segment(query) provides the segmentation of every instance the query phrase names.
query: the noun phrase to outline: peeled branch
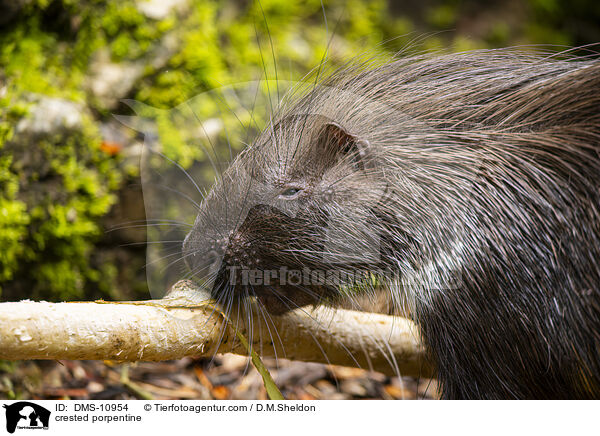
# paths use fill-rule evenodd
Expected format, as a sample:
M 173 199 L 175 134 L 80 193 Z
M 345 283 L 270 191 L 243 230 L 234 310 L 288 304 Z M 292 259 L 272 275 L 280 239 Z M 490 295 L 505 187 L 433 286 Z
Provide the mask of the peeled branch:
M 176 359 L 188 356 L 212 356 L 216 353 L 230 352 L 247 355 L 247 350 L 236 337 L 232 325 L 236 326 L 262 357 L 273 357 L 359 367 L 393 375 L 398 374 L 428 377 L 432 375 L 432 368 L 428 361 L 416 326 L 408 319 L 384 315 L 323 307 L 303 308 L 278 316 L 270 315 L 251 304 L 252 316 L 236 308 L 231 311 L 232 323 L 228 323 L 220 312 L 208 300 L 207 294 L 189 281 L 179 281 L 164 299 L 132 302 L 108 302 L 104 301 L 52 303 L 27 301 L 0 303 L 0 359 L 9 360 L 50 359 L 90 359 L 128 361 L 155 361 Z

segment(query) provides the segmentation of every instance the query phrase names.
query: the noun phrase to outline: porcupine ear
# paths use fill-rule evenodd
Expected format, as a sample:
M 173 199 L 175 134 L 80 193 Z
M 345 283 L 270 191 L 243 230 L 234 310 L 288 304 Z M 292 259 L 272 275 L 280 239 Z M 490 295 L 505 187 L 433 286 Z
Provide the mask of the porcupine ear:
M 350 133 L 340 125 L 334 122 L 327 122 L 320 131 L 318 136 L 316 148 L 317 157 L 327 166 L 333 166 L 342 159 L 349 159 L 356 168 L 363 171 L 366 167 L 367 153 L 369 146 L 369 142 Z

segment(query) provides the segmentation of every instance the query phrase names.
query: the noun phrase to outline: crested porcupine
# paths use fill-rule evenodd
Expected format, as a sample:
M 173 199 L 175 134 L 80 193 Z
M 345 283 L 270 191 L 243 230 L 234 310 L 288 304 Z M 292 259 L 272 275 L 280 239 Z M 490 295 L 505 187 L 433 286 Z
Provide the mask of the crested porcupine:
M 563 59 L 508 50 L 491 50 L 457 54 L 400 58 L 381 64 L 351 63 L 332 73 L 300 95 L 285 99 L 265 130 L 227 169 L 202 203 L 194 227 L 184 242 L 184 255 L 194 275 L 211 279 L 213 296 L 226 307 L 235 298 L 255 296 L 271 315 L 322 301 L 335 305 L 344 298 L 379 289 L 396 302 L 406 301 L 436 365 L 442 398 L 600 398 L 600 64 L 597 60 Z M 281 271 L 310 271 L 308 280 L 274 277 Z

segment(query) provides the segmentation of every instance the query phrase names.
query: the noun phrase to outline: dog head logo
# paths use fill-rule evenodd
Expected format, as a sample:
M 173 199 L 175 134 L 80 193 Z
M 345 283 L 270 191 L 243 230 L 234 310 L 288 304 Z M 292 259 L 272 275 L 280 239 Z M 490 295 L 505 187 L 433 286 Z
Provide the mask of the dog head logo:
M 47 429 L 49 424 L 50 415 L 50 411 L 34 403 L 25 401 L 21 401 L 8 405 L 4 405 L 6 416 L 6 428 L 9 433 L 14 433 L 16 428 L 33 429 Z

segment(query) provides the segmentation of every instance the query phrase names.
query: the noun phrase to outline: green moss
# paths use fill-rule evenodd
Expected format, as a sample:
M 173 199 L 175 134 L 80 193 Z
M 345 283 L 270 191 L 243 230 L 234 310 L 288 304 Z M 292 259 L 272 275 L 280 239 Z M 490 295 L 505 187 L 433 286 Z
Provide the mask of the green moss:
M 440 29 L 447 29 L 454 25 L 457 19 L 458 8 L 453 4 L 455 2 L 450 2 L 438 5 L 428 10 L 427 19 L 430 25 L 435 28 Z
M 7 80 L 4 97 L 0 101 L 0 146 L 2 153 L 0 160 L 0 243 L 3 249 L 0 255 L 0 288 L 4 290 L 7 298 L 35 297 L 52 299 L 82 297 L 93 279 L 100 280 L 95 268 L 89 261 L 90 254 L 101 231 L 97 220 L 106 213 L 115 199 L 114 191 L 118 188 L 120 176 L 112 159 L 101 151 L 97 123 L 85 114 L 81 126 L 41 137 L 15 133 L 15 127 L 20 120 L 29 116 L 29 111 L 43 95 L 78 101 L 86 100 L 82 85 L 84 72 L 77 67 L 87 62 L 72 63 L 74 53 L 63 48 L 59 35 L 42 30 L 41 18 L 29 11 L 31 15 L 15 25 L 11 32 L 0 35 L 0 57 Z M 80 49 L 76 56 L 85 57 L 84 50 Z
M 29 222 L 29 218 L 26 213 L 26 205 L 19 201 L 0 198 L 0 243 L 3 248 L 0 251 L 0 282 L 12 279 L 18 260 L 22 255 L 24 250 L 23 243 L 27 234 L 27 226 Z
M 18 267 L 19 260 L 25 251 L 24 241 L 27 235 L 27 227 L 30 219 L 26 212 L 26 204 L 16 198 L 19 190 L 19 183 L 18 176 L 10 171 L 13 157 L 3 152 L 0 156 L 0 245 L 2 249 L 0 253 L 0 291 L 2 291 L 2 282 L 12 279 L 15 271 Z M 0 124 L 0 152 L 5 142 L 12 137 L 13 129 L 11 121 L 18 117 L 23 111 L 22 105 L 16 108 L 6 107 L 8 100 L 3 98 L 0 108 L 1 112 L 5 114 Z
M 89 262 L 94 243 L 102 233 L 98 222 L 99 218 L 106 214 L 115 200 L 114 190 L 118 187 L 120 177 L 113 163 L 100 151 L 97 137 L 87 135 L 83 130 L 73 131 L 35 142 L 37 150 L 27 150 L 14 138 L 5 145 L 15 158 L 26 161 L 28 153 L 40 153 L 48 166 L 22 166 L 19 172 L 15 165 L 4 165 L 0 174 L 3 179 L 8 178 L 10 183 L 5 184 L 5 198 L 0 199 L 0 240 L 6 249 L 1 256 L 0 282 L 11 279 L 28 284 L 29 297 L 66 299 L 84 297 L 86 288 L 95 281 L 100 281 L 101 277 Z M 18 174 L 29 177 L 20 184 L 29 189 L 19 192 L 14 187 Z

